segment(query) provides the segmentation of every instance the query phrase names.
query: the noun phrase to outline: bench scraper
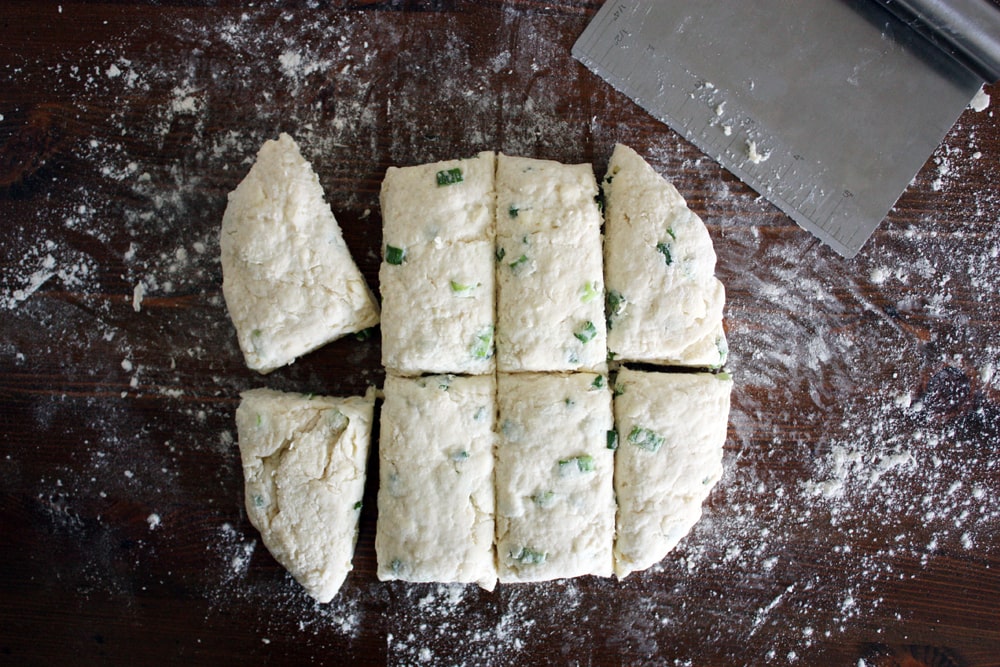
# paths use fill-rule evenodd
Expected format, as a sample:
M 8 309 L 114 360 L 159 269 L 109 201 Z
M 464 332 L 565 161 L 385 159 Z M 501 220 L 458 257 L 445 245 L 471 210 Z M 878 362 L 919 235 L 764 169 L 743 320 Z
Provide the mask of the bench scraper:
M 844 257 L 854 257 L 984 84 L 1000 80 L 1000 10 L 988 0 L 752 0 L 607 0 L 572 48 L 574 57 L 713 158 Z

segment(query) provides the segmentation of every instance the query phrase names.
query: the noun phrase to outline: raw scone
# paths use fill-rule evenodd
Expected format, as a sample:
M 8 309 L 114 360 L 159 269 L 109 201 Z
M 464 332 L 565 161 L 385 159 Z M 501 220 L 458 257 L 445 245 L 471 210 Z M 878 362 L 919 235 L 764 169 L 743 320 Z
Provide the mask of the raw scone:
M 620 578 L 659 562 L 689 531 L 701 516 L 701 505 L 722 474 L 723 447 L 726 438 L 732 381 L 725 374 L 645 372 L 622 368 L 617 376 L 614 409 L 619 446 L 615 454 L 615 490 L 618 502 L 617 535 L 615 543 L 615 574 Z
M 487 242 L 438 244 L 431 243 L 411 247 L 404 262 L 398 265 L 383 262 L 379 273 L 382 298 L 382 363 L 387 370 L 398 375 L 418 375 L 424 373 L 492 374 L 494 369 L 494 245 Z
M 723 285 L 714 275 L 716 257 L 711 239 L 701 219 L 689 209 L 681 195 L 632 149 L 620 144 L 615 146 L 604 181 L 605 217 L 604 271 L 607 289 L 608 349 L 614 359 L 667 365 L 719 368 L 724 364 L 728 350 L 722 324 L 725 293 Z
M 249 519 L 260 532 L 262 540 L 270 552 L 317 601 L 328 602 L 335 596 L 352 566 L 365 479 L 365 469 L 373 421 L 374 396 L 339 398 L 285 393 L 266 389 L 255 389 L 243 393 L 236 415 L 239 444 L 245 480 L 245 501 Z
M 413 246 L 434 241 L 449 243 L 484 241 L 492 243 L 494 239 L 494 184 L 495 154 L 486 150 L 473 158 L 451 160 L 405 167 L 389 166 L 381 184 L 380 200 L 383 222 L 383 243 L 406 252 Z
M 613 485 L 613 450 L 609 448 L 609 432 L 613 428 L 611 396 L 605 375 L 590 373 L 562 374 L 524 374 L 498 375 L 498 397 L 500 433 L 496 459 L 497 529 L 497 550 L 499 579 L 502 583 L 538 581 L 587 575 L 611 576 L 613 567 L 612 543 L 614 534 L 615 504 Z
M 500 155 L 497 159 L 497 327 L 496 331 L 497 369 L 502 372 L 605 370 L 607 357 L 601 241 L 601 216 L 596 200 L 598 190 L 591 165 L 566 165 L 551 161 Z
M 248 367 L 266 373 L 293 362 L 296 358 L 346 334 L 373 326 L 379 322 L 378 305 L 346 246 L 340 228 L 325 198 L 319 179 L 290 136 L 282 133 L 278 140 L 267 141 L 258 152 L 257 159 L 245 178 L 229 196 L 220 236 L 224 296 Z
M 390 166 L 383 181 L 380 196 L 383 220 L 383 261 L 380 268 L 380 289 L 382 296 L 382 364 L 391 372 L 402 375 L 433 373 L 490 374 L 494 371 L 495 292 L 494 287 L 494 153 L 484 152 L 475 157 L 400 168 Z
M 377 575 L 380 580 L 473 583 L 492 591 L 497 578 L 493 546 L 494 528 L 493 452 L 496 407 L 494 377 L 441 375 L 405 379 L 390 374 L 386 377 L 380 425 L 378 515 L 375 545 L 378 563 Z

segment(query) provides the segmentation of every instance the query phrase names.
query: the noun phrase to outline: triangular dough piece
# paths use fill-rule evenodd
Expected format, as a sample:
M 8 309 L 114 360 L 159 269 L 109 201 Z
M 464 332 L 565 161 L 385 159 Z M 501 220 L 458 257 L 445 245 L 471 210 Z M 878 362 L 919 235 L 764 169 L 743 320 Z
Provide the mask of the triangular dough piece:
M 604 249 L 609 351 L 615 360 L 671 365 L 718 368 L 724 364 L 728 350 L 722 326 L 725 291 L 722 283 L 714 277 L 716 257 L 711 239 L 702 220 L 688 208 L 683 197 L 640 156 L 627 146 L 617 144 L 614 149 L 603 184 L 605 200 L 605 242 Z
M 243 393 L 236 415 L 239 443 L 245 479 L 245 502 L 250 521 L 260 531 L 262 540 L 270 552 L 317 601 L 328 602 L 335 596 L 352 566 L 352 557 L 357 538 L 374 407 L 374 392 L 365 397 L 337 398 L 286 393 L 265 389 L 255 389 Z
M 372 327 L 379 322 L 378 305 L 351 255 L 330 206 L 326 203 L 320 180 L 291 137 L 282 133 L 278 139 L 265 142 L 248 174 L 229 196 L 220 237 L 224 297 L 248 366 L 265 374 L 346 334 Z
M 723 447 L 726 439 L 732 382 L 727 375 L 645 372 L 624 368 L 617 375 L 614 408 L 618 445 L 615 455 L 615 490 L 618 503 L 617 534 L 615 545 L 615 573 L 620 579 L 634 571 L 643 570 L 657 563 L 686 535 L 701 516 L 701 505 L 722 475 Z

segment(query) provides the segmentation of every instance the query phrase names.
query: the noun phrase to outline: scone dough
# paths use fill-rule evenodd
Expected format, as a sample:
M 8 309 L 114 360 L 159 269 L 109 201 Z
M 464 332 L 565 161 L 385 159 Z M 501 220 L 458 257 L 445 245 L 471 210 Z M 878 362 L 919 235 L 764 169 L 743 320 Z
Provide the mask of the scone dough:
M 601 215 L 596 200 L 598 189 L 590 164 L 567 165 L 552 161 L 501 155 L 497 157 L 497 367 L 499 372 L 530 372 L 587 370 L 602 371 L 606 368 L 607 350 L 601 241 Z
M 263 543 L 278 562 L 282 564 L 313 598 L 326 603 L 336 595 L 352 565 L 365 479 L 365 468 L 372 428 L 374 396 L 341 398 L 284 393 L 268 389 L 255 389 L 243 393 L 236 415 L 239 444 L 245 480 L 245 501 L 249 520 L 260 532 Z
M 245 178 L 229 196 L 220 234 L 223 293 L 248 367 L 266 373 L 293 362 L 297 358 L 346 334 L 373 326 L 379 322 L 378 306 L 351 255 L 330 206 L 326 203 L 319 179 L 290 136 L 282 133 L 278 140 L 267 141 L 258 152 L 257 159 Z
M 690 530 L 700 517 L 702 503 L 722 475 L 723 448 L 726 438 L 732 381 L 724 374 L 646 372 L 622 368 L 616 377 L 614 411 L 619 446 L 615 454 L 615 490 L 618 502 L 617 535 L 615 543 L 615 574 L 621 579 L 634 571 L 645 569 L 660 561 Z
M 430 373 L 493 374 L 494 368 L 495 295 L 494 252 L 495 227 L 494 214 L 494 153 L 484 152 L 473 158 L 387 169 L 380 195 L 383 220 L 383 261 L 380 268 L 380 289 L 382 296 L 382 362 L 389 372 L 409 376 Z
M 725 293 L 723 285 L 714 275 L 716 257 L 711 239 L 702 220 L 688 208 L 682 196 L 632 149 L 620 144 L 615 146 L 603 184 L 606 216 L 604 254 L 607 294 L 608 350 L 614 359 L 655 364 L 718 368 L 725 363 L 728 349 L 722 324 Z
M 445 375 L 405 378 L 387 375 L 384 388 L 385 399 L 380 419 L 378 516 L 375 543 L 379 579 L 418 582 L 473 583 L 492 591 L 497 579 L 493 547 L 494 527 L 493 453 L 496 406 L 494 377 Z
M 539 581 L 588 575 L 611 576 L 615 507 L 613 487 L 613 452 L 608 446 L 608 432 L 613 428 L 611 394 L 604 375 L 591 373 L 559 374 L 499 374 L 498 378 L 499 434 L 496 462 L 497 528 L 497 552 L 500 583 Z

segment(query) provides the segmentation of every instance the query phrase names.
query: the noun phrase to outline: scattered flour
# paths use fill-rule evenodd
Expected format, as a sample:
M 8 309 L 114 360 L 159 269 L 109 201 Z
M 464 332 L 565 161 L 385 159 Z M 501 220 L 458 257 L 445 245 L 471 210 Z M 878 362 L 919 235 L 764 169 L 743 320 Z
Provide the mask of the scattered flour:
M 218 291 L 218 224 L 226 191 L 241 178 L 259 145 L 281 128 L 293 130 L 330 190 L 333 207 L 377 226 L 377 178 L 386 165 L 445 158 L 485 148 L 579 162 L 585 149 L 606 156 L 614 142 L 649 138 L 649 129 L 620 128 L 597 101 L 592 108 L 558 99 L 569 62 L 558 17 L 506 7 L 498 10 L 495 46 L 475 49 L 449 24 L 428 60 L 403 57 L 387 72 L 382 48 L 407 55 L 423 37 L 421 28 L 379 19 L 378 12 L 332 14 L 309 20 L 267 8 L 225 13 L 211 26 L 175 18 L 165 26 L 198 49 L 137 52 L 124 42 L 105 45 L 103 66 L 90 73 L 63 61 L 26 74 L 22 84 L 80 90 L 80 105 L 112 110 L 108 127 L 81 146 L 79 160 L 103 178 L 102 193 L 66 185 L 31 234 L 14 229 L 5 242 L 0 308 L 13 327 L 46 337 L 45 360 L 25 356 L 17 336 L 0 343 L 2 354 L 23 374 L 43 363 L 66 368 L 66 393 L 34 402 L 32 415 L 40 431 L 59 429 L 69 415 L 88 414 L 79 449 L 80 470 L 58 470 L 38 481 L 37 501 L 58 533 L 74 535 L 103 518 L 82 515 L 80 496 L 107 502 L 136 497 L 159 509 L 185 498 L 185 469 L 208 462 L 218 467 L 218 487 L 198 492 L 210 498 L 216 529 L 204 538 L 212 617 L 223 617 L 236 600 L 252 602 L 262 643 L 287 635 L 288 623 L 316 644 L 349 645 L 373 626 L 384 632 L 387 664 L 525 664 L 541 646 L 558 647 L 569 664 L 584 645 L 616 655 L 668 653 L 682 635 L 702 653 L 675 654 L 675 664 L 731 663 L 747 656 L 767 662 L 811 664 L 823 645 L 891 616 L 883 601 L 892 587 L 930 575 L 941 558 L 996 557 L 1000 512 L 996 500 L 1000 455 L 995 448 L 1000 355 L 991 322 L 999 321 L 1000 237 L 967 238 L 945 205 L 924 220 L 891 219 L 853 264 L 834 258 L 804 233 L 778 238 L 771 209 L 667 131 L 647 155 L 702 210 L 716 240 L 720 275 L 731 296 L 727 312 L 735 389 L 725 476 L 691 535 L 660 566 L 622 582 L 591 580 L 498 588 L 493 594 L 462 586 L 384 584 L 354 575 L 331 605 L 317 605 L 267 556 L 240 512 L 241 475 L 228 400 L 249 383 L 218 360 L 239 358 Z M 1000 178 L 997 157 L 977 141 L 974 116 L 961 121 L 913 187 L 973 210 L 979 229 L 996 220 L 1000 194 L 964 185 L 973 169 Z M 104 582 L 116 544 L 93 555 L 87 581 L 131 596 L 128 578 Z M 184 529 L 154 513 L 136 521 L 144 536 L 155 530 L 158 544 L 182 543 Z M 153 423 L 132 402 L 138 397 L 169 405 L 171 425 Z M 219 50 L 233 70 L 215 72 L 197 51 L 205 44 Z M 183 317 L 159 305 L 165 296 L 184 296 L 193 304 Z M 104 397 L 78 399 L 73 388 L 98 383 L 115 388 Z M 359 234 L 361 255 L 377 268 L 377 243 Z M 331 382 L 296 368 L 287 384 Z M 152 91 L 166 102 L 150 111 L 135 100 Z M 412 121 L 428 103 L 441 110 L 436 121 Z M 235 110 L 223 98 L 235 92 L 256 102 Z M 877 388 L 859 380 L 861 371 L 892 380 Z M 183 159 L 167 165 L 154 155 L 167 150 Z M 971 107 L 984 112 L 990 97 L 982 91 Z M 578 632 L 598 619 L 601 637 Z M 768 159 L 749 141 L 748 160 Z M 222 107 L 236 115 L 224 122 L 213 115 Z

